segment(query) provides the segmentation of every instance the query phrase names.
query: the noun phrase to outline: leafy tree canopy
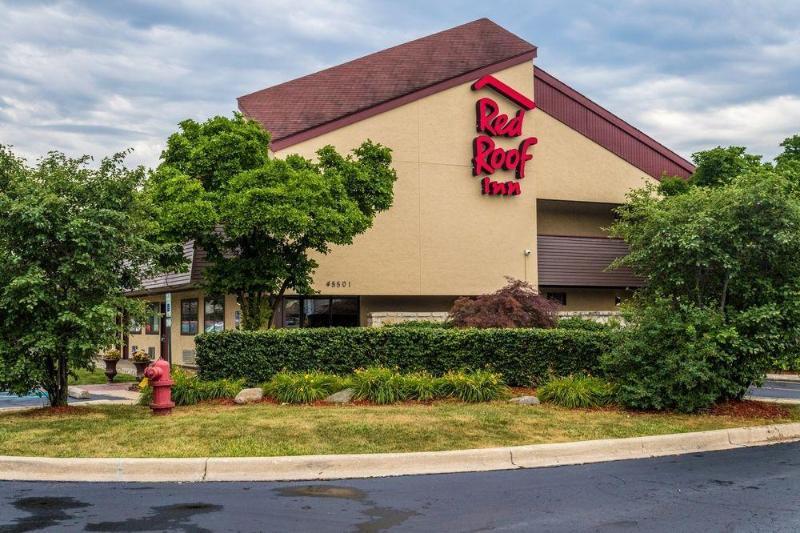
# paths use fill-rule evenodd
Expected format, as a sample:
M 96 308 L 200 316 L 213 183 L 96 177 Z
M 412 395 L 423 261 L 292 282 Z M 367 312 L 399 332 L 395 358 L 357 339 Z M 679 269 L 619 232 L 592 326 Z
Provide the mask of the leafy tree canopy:
M 181 123 L 179 131 L 170 137 L 160 165 L 151 179 L 148 190 L 155 204 L 160 207 L 165 229 L 175 238 L 192 239 L 207 252 L 210 265 L 205 274 L 206 291 L 237 296 L 243 312 L 242 326 L 246 329 L 256 329 L 270 325 L 274 311 L 282 295 L 290 289 L 302 294 L 311 291 L 312 274 L 317 265 L 311 253 L 327 254 L 331 245 L 350 245 L 354 237 L 371 227 L 375 214 L 391 207 L 396 173 L 391 167 L 391 150 L 368 140 L 344 157 L 329 145 L 318 150 L 316 161 L 293 154 L 283 159 L 268 157 L 269 134 L 256 123 L 236 113 L 233 118 L 215 117 L 201 124 L 188 120 Z
M 101 350 L 119 342 L 121 312 L 140 315 L 142 310 L 138 303 L 123 296 L 124 291 L 137 288 L 142 277 L 155 274 L 166 268 L 179 269 L 182 260 L 180 244 L 160 239 L 153 209 L 141 191 L 146 175 L 143 168 L 128 169 L 123 165 L 125 153 L 102 160 L 97 168 L 90 168 L 88 157 L 71 159 L 57 152 L 50 153 L 34 166 L 29 166 L 5 147 L 0 146 L 0 389 L 22 394 L 37 388 L 47 391 L 52 405 L 66 405 L 67 377 L 71 370 L 92 367 L 92 358 Z
M 637 296 L 627 341 L 620 343 L 608 367 L 621 378 L 623 398 L 632 406 L 650 408 L 676 407 L 690 411 L 703 405 L 687 400 L 695 394 L 706 405 L 721 398 L 740 397 L 751 383 L 761 378 L 776 354 L 797 353 L 800 336 L 800 198 L 791 179 L 770 165 L 761 165 L 750 159 L 740 159 L 754 164 L 728 167 L 739 174 L 715 180 L 716 186 L 692 186 L 680 195 L 658 196 L 653 186 L 630 193 L 629 202 L 618 209 L 619 218 L 612 228 L 611 235 L 625 239 L 631 253 L 616 263 L 630 266 L 647 281 Z M 671 346 L 682 353 L 680 357 L 671 357 L 666 351 L 652 349 L 655 345 Z M 672 382 L 655 385 L 653 375 L 671 376 Z M 713 152 L 719 154 L 743 154 L 739 149 Z
M 800 135 L 795 135 L 784 140 L 780 145 L 784 149 L 782 153 L 776 156 L 774 165 L 768 162 L 762 162 L 762 156 L 747 153 L 746 148 L 737 146 L 725 147 L 717 147 L 709 150 L 697 152 L 692 155 L 692 159 L 696 167 L 694 174 L 688 179 L 676 176 L 663 176 L 658 187 L 658 192 L 666 197 L 684 193 L 692 186 L 714 187 L 727 184 L 740 175 L 757 170 L 761 168 L 775 169 L 794 183 L 796 188 L 800 188 Z

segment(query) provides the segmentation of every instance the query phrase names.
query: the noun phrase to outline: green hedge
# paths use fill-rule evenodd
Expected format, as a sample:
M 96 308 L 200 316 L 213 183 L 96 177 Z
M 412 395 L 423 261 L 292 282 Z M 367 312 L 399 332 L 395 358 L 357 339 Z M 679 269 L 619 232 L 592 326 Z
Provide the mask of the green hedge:
M 475 370 L 487 367 L 502 374 L 508 385 L 526 386 L 540 382 L 549 375 L 567 375 L 580 372 L 597 372 L 599 365 L 599 357 L 611 348 L 610 332 L 560 329 L 452 329 L 418 328 L 315 328 L 311 329 L 282 329 L 252 332 L 234 331 L 202 334 L 196 338 L 197 361 L 202 379 L 243 378 L 252 384 L 264 383 L 280 370 L 297 371 L 315 370 L 337 374 L 348 374 L 356 369 L 379 365 L 410 372 L 424 370 L 438 376 L 452 370 Z

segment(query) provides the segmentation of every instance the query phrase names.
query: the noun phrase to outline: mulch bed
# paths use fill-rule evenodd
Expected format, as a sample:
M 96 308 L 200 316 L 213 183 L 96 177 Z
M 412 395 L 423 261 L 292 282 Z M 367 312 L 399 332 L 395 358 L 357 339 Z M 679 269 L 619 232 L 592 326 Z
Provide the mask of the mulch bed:
M 790 416 L 790 411 L 786 407 L 779 404 L 755 401 L 751 400 L 744 400 L 740 401 L 729 401 L 719 404 L 708 410 L 708 414 L 715 415 L 748 418 L 782 419 Z

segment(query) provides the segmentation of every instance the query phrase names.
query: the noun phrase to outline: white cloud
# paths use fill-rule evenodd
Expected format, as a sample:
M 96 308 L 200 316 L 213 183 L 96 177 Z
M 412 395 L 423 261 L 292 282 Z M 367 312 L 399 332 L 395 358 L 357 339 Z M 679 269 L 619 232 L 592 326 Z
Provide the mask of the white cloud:
M 354 0 L 234 0 L 230 1 L 194 0 L 85 3 L 72 1 L 14 2 L 0 0 L 0 143 L 15 145 L 20 152 L 32 159 L 54 148 L 75 155 L 88 153 L 97 157 L 133 146 L 132 163 L 156 164 L 166 139 L 181 119 L 231 113 L 237 96 L 485 15 L 488 8 L 476 2 L 412 0 L 399 4 Z M 572 3 L 543 0 L 533 12 L 527 0 L 513 0 L 507 9 L 495 14 L 497 22 L 540 46 L 540 63 L 550 72 L 667 145 L 686 155 L 710 145 L 736 143 L 773 156 L 782 138 L 800 129 L 796 107 L 800 92 L 800 31 L 795 23 L 799 10 L 788 3 L 764 1 L 730 3 L 717 0 L 699 5 L 691 0 L 677 0 L 668 6 L 634 0 L 610 0 L 586 3 L 579 9 Z
M 800 125 L 800 98 L 796 95 L 784 95 L 760 101 L 754 101 L 717 107 L 705 110 L 688 110 L 677 108 L 655 107 L 643 113 L 639 118 L 655 136 L 671 146 L 687 151 L 711 148 L 718 145 L 733 145 L 746 146 L 752 153 L 773 155 L 779 150 L 778 143 L 785 138 L 797 133 Z

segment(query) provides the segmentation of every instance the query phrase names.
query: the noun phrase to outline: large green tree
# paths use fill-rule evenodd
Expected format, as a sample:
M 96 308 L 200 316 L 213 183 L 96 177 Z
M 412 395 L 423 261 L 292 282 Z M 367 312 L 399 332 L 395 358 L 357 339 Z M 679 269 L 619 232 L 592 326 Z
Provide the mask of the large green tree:
M 626 240 L 631 252 L 617 263 L 629 266 L 645 280 L 646 286 L 639 291 L 624 336 L 607 361 L 607 368 L 620 382 L 621 399 L 630 405 L 642 408 L 674 408 L 694 410 L 724 398 L 741 397 L 752 382 L 760 380 L 778 354 L 797 354 L 800 335 L 800 199 L 793 176 L 785 170 L 791 157 L 774 167 L 735 148 L 713 150 L 697 159 L 705 179 L 692 181 L 687 189 L 670 195 L 659 194 L 653 186 L 631 193 L 629 201 L 618 209 L 619 218 L 612 228 L 612 235 Z
M 66 406 L 68 375 L 72 370 L 93 368 L 93 358 L 101 350 L 118 343 L 122 315 L 141 313 L 136 301 L 124 297 L 124 291 L 136 288 L 141 277 L 157 273 L 163 268 L 180 266 L 180 245 L 160 240 L 154 212 L 141 192 L 146 176 L 144 168 L 126 169 L 123 153 L 104 159 L 95 167 L 90 166 L 90 158 L 71 159 L 59 153 L 50 153 L 33 167 L 0 145 L 0 389 L 23 394 L 39 387 L 47 391 L 52 406 Z
M 303 294 L 311 291 L 312 275 L 317 265 L 312 254 L 328 254 L 331 245 L 349 245 L 355 236 L 371 227 L 375 215 L 391 206 L 396 175 L 391 166 L 391 150 L 368 140 L 344 157 L 329 145 L 320 149 L 314 161 L 294 154 L 282 159 L 268 157 L 269 134 L 257 123 L 235 113 L 234 118 L 214 117 L 203 123 L 188 120 L 180 123 L 180 130 L 169 138 L 161 163 L 150 182 L 149 193 L 160 209 L 164 226 L 173 237 L 192 240 L 206 251 L 209 262 L 204 281 L 207 292 L 236 295 L 242 310 L 242 326 L 245 330 L 269 327 L 280 299 L 288 289 Z

